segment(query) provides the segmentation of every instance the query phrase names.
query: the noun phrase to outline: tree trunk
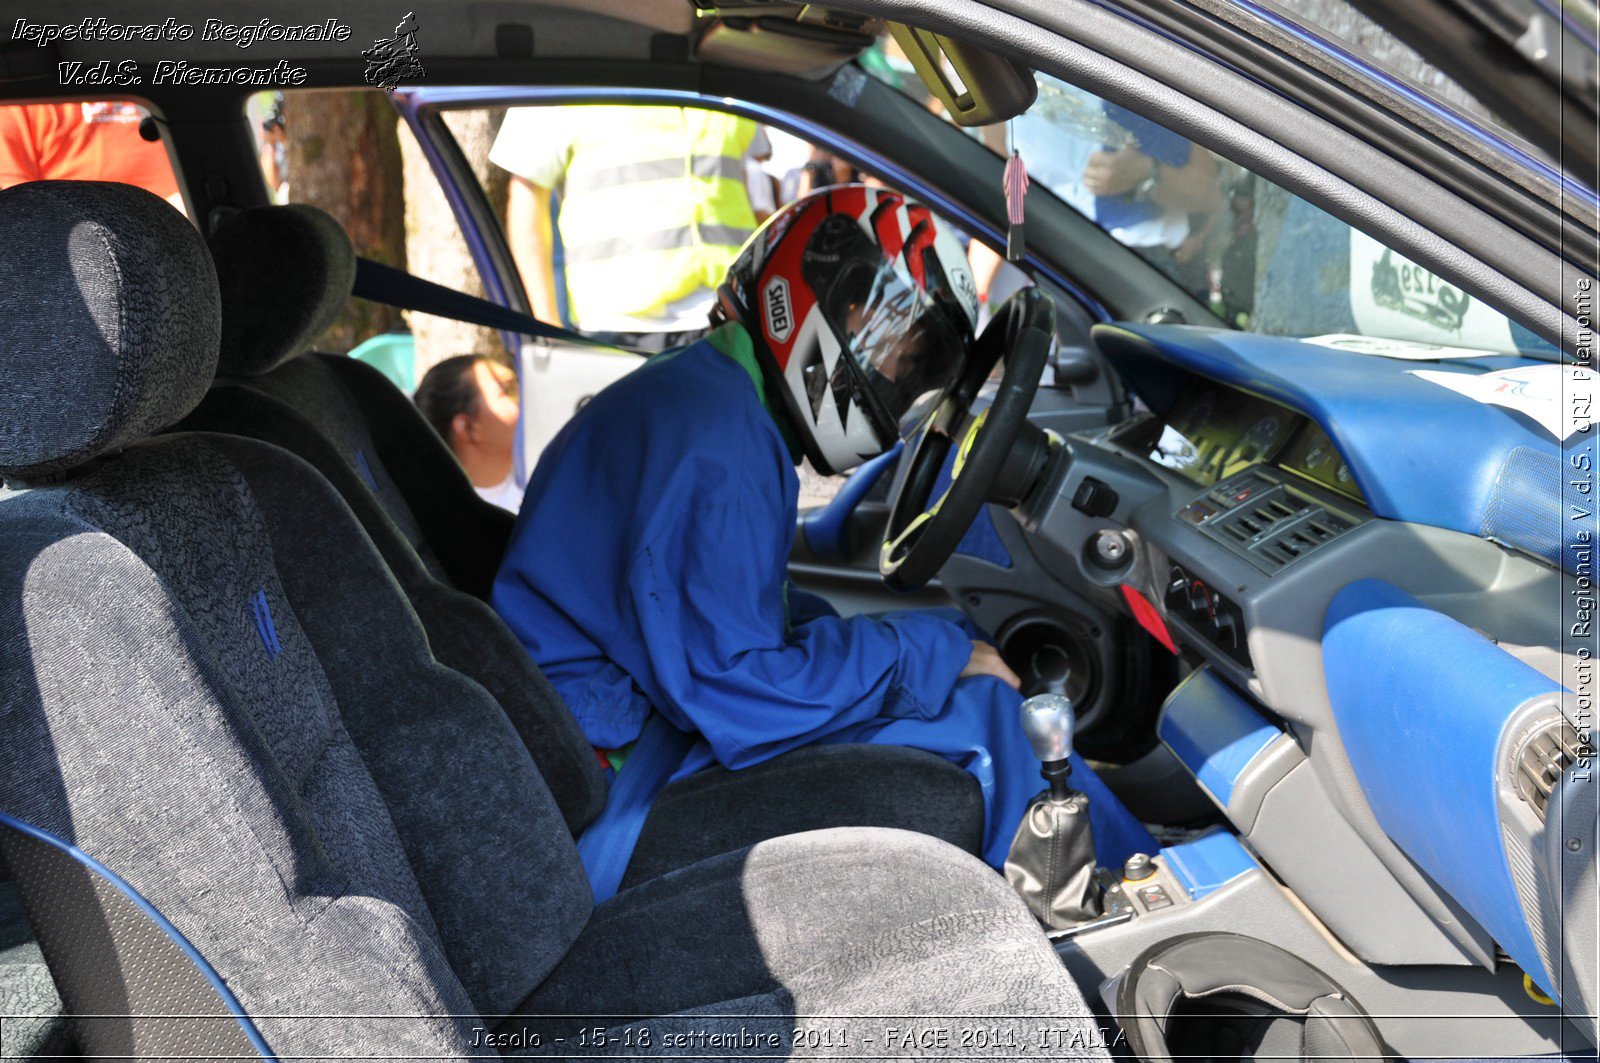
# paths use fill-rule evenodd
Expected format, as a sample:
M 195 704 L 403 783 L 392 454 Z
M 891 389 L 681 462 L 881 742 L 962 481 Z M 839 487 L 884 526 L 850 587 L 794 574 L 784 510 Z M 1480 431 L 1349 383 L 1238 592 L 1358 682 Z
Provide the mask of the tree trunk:
M 316 206 L 330 213 L 348 231 L 358 255 L 401 268 L 406 267 L 402 169 L 395 113 L 384 92 L 369 90 L 286 93 L 283 112 L 288 143 L 285 166 L 291 201 Z M 321 350 L 344 351 L 375 335 L 404 327 L 400 311 L 370 302 L 351 300 L 341 316 L 316 344 Z
M 406 257 L 412 274 L 456 290 L 480 297 L 486 295 L 482 280 L 454 215 L 416 139 L 403 127 L 398 134 L 404 163 Z M 506 362 L 507 353 L 496 330 L 412 312 L 407 314 L 416 342 L 415 367 L 418 380 L 433 365 L 456 354 L 479 354 Z M 445 121 L 499 215 L 503 217 L 508 185 L 506 172 L 488 162 L 487 156 L 505 111 L 476 109 L 448 112 Z

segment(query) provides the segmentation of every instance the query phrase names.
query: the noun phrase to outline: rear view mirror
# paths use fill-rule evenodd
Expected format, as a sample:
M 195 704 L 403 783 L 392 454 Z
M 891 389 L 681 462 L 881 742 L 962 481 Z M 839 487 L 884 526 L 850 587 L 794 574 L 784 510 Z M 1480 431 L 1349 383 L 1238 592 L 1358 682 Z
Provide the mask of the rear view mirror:
M 890 21 L 888 29 L 907 56 L 926 88 L 943 106 L 956 124 L 963 126 L 985 126 L 1006 121 L 1022 113 L 1035 101 L 1037 84 L 1026 68 L 995 54 L 933 32 Z

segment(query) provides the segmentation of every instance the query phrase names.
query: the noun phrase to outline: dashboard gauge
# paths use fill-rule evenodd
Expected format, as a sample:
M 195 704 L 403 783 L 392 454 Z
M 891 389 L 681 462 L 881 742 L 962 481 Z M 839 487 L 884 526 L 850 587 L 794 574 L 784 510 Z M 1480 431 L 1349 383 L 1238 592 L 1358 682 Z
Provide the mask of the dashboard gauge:
M 1269 460 L 1279 451 L 1294 422 L 1288 415 L 1275 412 L 1262 412 L 1260 407 L 1265 404 L 1253 404 L 1253 408 L 1242 411 L 1254 418 L 1228 451 L 1220 475 L 1226 477 L 1250 466 Z
M 1294 412 L 1244 392 L 1197 380 L 1157 422 L 1159 430 L 1143 437 L 1140 447 L 1151 461 L 1207 487 L 1254 465 L 1272 462 L 1358 500 L 1361 495 L 1332 440 L 1322 428 Z
M 1278 435 L 1282 422 L 1276 415 L 1267 415 L 1252 425 L 1245 438 L 1245 443 L 1254 443 L 1262 447 L 1267 446 Z
M 1181 421 L 1173 425 L 1181 431 L 1191 436 L 1199 434 L 1206 428 L 1213 418 L 1216 404 L 1215 394 L 1209 390 L 1199 394 L 1181 417 Z
M 1278 463 L 1281 467 L 1300 474 L 1340 493 L 1358 500 L 1363 500 L 1353 475 L 1326 431 L 1315 423 L 1308 423 L 1285 449 Z

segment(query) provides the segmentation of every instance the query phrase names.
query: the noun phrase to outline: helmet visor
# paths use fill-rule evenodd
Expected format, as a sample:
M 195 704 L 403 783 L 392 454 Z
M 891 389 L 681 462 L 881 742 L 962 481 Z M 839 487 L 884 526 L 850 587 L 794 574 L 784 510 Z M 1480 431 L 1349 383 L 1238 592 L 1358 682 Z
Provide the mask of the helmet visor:
M 902 253 L 888 255 L 850 218 L 836 214 L 821 225 L 808 244 L 802 268 L 824 318 L 844 348 L 854 369 L 863 403 L 886 432 L 905 432 L 913 426 L 901 423 L 920 397 L 953 385 L 963 369 L 971 333 L 959 303 L 934 255 L 930 223 L 922 222 L 906 240 Z

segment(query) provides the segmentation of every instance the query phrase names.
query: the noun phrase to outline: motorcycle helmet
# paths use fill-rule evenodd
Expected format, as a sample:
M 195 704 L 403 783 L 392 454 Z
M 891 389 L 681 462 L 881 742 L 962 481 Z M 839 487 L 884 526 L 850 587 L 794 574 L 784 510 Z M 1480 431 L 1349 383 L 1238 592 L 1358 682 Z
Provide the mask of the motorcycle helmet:
M 780 397 L 806 457 L 824 475 L 845 471 L 886 451 L 913 428 L 919 399 L 954 384 L 965 365 L 977 319 L 977 293 L 963 248 L 951 230 L 920 203 L 888 190 L 855 184 L 820 189 L 775 212 L 742 249 L 719 291 L 718 318 L 740 321 L 750 334 L 771 392 Z

